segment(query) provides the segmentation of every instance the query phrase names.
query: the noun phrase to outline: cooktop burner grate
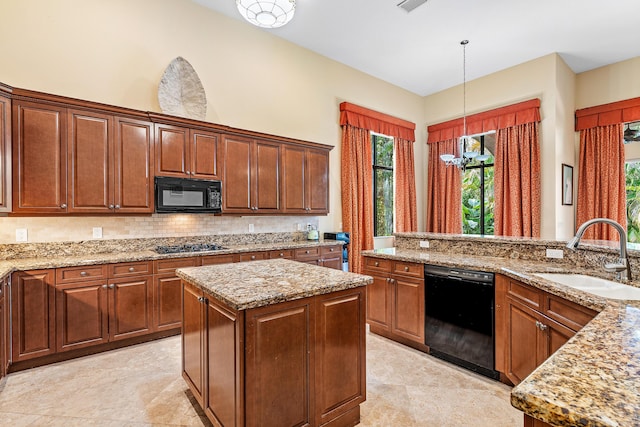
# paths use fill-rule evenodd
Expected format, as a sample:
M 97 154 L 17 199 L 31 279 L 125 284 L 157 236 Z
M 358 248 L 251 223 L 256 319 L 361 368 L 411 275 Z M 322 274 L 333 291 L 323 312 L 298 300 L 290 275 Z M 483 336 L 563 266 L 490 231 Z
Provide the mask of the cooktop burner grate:
M 158 246 L 155 249 L 156 252 L 162 254 L 192 252 L 212 251 L 225 249 L 227 249 L 219 245 L 213 244 L 186 244 L 182 245 L 178 245 Z

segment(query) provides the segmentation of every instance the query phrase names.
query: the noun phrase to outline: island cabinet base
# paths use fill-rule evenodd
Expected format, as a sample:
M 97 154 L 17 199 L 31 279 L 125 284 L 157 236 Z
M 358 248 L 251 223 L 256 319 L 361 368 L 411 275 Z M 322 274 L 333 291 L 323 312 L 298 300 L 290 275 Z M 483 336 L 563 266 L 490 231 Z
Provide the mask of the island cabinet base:
M 183 281 L 183 376 L 208 418 L 217 426 L 310 426 L 345 427 L 358 425 L 360 418 L 359 406 L 365 399 L 365 327 L 366 293 L 363 287 L 300 299 L 247 310 L 233 310 L 187 282 Z
M 551 427 L 551 425 L 542 421 L 536 419 L 525 414 L 524 417 L 524 427 Z

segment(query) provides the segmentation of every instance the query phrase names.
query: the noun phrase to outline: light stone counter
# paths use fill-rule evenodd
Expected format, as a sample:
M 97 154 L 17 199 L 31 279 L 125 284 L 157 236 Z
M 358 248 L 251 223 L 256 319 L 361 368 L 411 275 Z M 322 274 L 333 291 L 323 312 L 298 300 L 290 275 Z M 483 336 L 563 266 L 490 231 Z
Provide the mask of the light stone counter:
M 367 285 L 374 281 L 371 277 L 283 259 L 275 259 L 246 263 L 224 264 L 199 267 L 183 268 L 176 270 L 177 276 L 194 285 L 231 308 L 238 310 L 254 308 Z
M 393 248 L 362 252 L 367 256 L 412 262 L 481 270 L 502 274 L 601 312 L 596 317 L 522 382 L 511 391 L 511 405 L 527 414 L 555 426 L 616 427 L 640 425 L 640 301 L 621 301 L 609 300 L 540 278 L 531 274 L 538 272 L 553 272 L 585 274 L 607 277 L 600 271 L 588 270 L 559 263 L 453 253 L 443 253 Z M 637 281 L 631 285 L 640 286 Z

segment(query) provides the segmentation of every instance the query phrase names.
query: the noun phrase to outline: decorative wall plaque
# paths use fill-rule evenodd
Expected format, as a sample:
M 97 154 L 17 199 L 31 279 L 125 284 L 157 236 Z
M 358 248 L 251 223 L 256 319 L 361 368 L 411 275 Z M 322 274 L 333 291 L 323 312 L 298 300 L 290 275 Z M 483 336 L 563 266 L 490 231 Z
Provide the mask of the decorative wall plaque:
M 177 57 L 169 64 L 164 72 L 158 87 L 158 99 L 162 113 L 188 118 L 200 120 L 204 120 L 206 116 L 206 111 L 207 103 L 204 88 L 195 70 L 188 61 L 181 57 Z

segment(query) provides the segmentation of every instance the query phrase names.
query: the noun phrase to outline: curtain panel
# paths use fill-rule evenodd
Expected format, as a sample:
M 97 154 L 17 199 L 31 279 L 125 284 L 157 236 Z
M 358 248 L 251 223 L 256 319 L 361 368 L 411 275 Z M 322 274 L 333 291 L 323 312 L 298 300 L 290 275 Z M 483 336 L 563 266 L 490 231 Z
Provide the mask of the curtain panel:
M 350 234 L 350 245 L 348 253 L 350 270 L 358 273 L 362 271 L 363 261 L 360 251 L 373 249 L 373 224 L 372 151 L 369 131 L 349 125 L 343 125 L 341 181 L 342 193 L 342 211 L 343 229 Z
M 414 153 L 413 142 L 398 137 L 394 139 L 395 165 L 395 187 L 394 191 L 395 199 L 395 227 L 397 232 L 410 232 L 417 231 L 417 210 L 415 176 Z
M 611 219 L 619 223 L 626 229 L 627 224 L 626 201 L 626 183 L 624 166 L 625 160 L 623 128 L 622 122 L 610 125 L 588 128 L 580 131 L 580 152 L 578 178 L 577 216 L 577 224 L 581 224 L 592 218 L 603 217 Z M 618 233 L 611 227 L 605 224 L 594 224 L 585 231 L 584 239 L 619 241 Z
M 458 139 L 450 139 L 429 144 L 428 177 L 427 199 L 428 197 L 427 232 L 457 234 L 462 233 L 461 186 L 461 171 L 456 167 L 448 167 L 440 158 L 441 154 L 452 153 L 459 156 Z
M 540 175 L 540 152 L 537 122 L 497 129 L 496 138 L 496 149 L 494 167 L 494 235 L 501 236 L 540 237 L 541 184 Z

